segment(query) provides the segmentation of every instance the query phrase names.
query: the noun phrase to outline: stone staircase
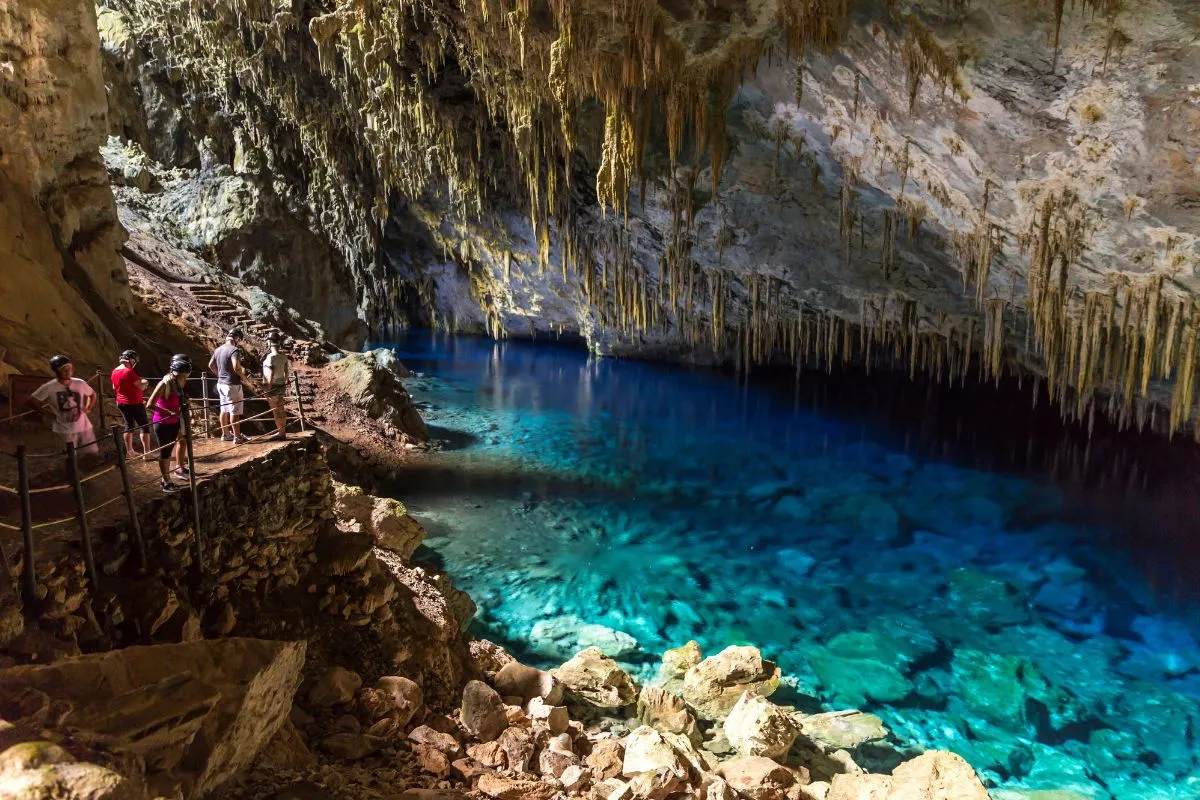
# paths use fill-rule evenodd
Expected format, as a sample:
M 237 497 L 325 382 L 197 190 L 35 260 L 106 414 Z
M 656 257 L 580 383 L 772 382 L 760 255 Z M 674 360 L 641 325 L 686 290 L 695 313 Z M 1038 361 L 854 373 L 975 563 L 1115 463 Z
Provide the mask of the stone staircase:
M 262 340 L 275 327 L 254 317 L 238 298 L 231 296 L 219 286 L 210 284 L 182 284 L 183 288 L 196 300 L 206 312 L 232 327 L 236 325 L 242 327 L 248 335 Z

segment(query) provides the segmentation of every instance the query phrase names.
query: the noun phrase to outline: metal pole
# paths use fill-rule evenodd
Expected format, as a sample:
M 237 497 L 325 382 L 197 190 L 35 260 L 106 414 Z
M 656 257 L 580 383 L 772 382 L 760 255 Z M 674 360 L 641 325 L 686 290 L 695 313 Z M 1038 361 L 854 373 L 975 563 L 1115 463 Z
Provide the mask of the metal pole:
M 106 429 L 106 416 L 104 404 L 105 399 L 104 386 L 104 377 L 101 371 L 97 370 L 97 379 L 98 401 L 97 405 L 99 410 L 99 426 L 101 430 Z
M 126 454 L 121 437 L 121 430 L 115 425 L 110 428 L 116 449 L 118 464 L 122 480 L 124 493 L 130 517 L 132 533 L 137 552 L 140 568 L 143 572 L 147 567 L 147 563 L 144 543 L 140 529 L 140 523 L 128 471 Z
M 207 371 L 202 371 L 201 375 L 203 403 L 204 432 L 205 436 L 211 436 L 211 429 L 209 415 L 209 400 L 207 378 Z
M 198 492 L 196 486 L 196 472 L 193 449 L 192 431 L 189 406 L 184 402 L 181 407 L 181 412 L 188 465 L 190 490 L 192 495 L 193 517 L 196 545 L 196 559 L 198 568 L 204 572 L 204 537 L 202 531 Z
M 67 450 L 69 477 L 75 498 L 83 548 L 85 564 L 92 592 L 97 593 L 99 586 L 89 528 L 86 515 L 86 508 L 81 480 L 79 475 L 77 454 L 74 442 L 68 442 L 66 446 Z
M 294 388 L 296 395 L 301 432 L 306 430 L 304 409 L 301 394 L 300 382 L 298 373 L 294 372 L 292 374 Z
M 37 582 L 32 525 L 31 499 L 29 481 L 29 472 L 25 444 L 18 444 L 17 449 L 19 480 L 19 490 L 22 518 L 22 528 L 24 556 L 23 593 L 27 605 L 37 601 Z

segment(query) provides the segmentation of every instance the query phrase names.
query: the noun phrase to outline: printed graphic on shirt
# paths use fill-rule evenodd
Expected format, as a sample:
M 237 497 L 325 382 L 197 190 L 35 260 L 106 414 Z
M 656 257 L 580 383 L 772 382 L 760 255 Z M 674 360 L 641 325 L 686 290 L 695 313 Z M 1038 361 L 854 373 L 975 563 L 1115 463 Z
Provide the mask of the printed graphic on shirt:
M 64 421 L 74 422 L 78 420 L 82 413 L 82 394 L 65 388 L 56 394 L 58 416 Z

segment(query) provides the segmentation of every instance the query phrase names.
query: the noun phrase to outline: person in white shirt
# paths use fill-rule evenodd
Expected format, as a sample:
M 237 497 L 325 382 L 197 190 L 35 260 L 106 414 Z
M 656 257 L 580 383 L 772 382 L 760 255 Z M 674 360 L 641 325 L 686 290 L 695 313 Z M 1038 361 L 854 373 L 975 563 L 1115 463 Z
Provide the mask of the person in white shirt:
M 267 398 L 277 426 L 277 431 L 272 439 L 286 439 L 286 412 L 284 402 L 284 395 L 289 375 L 289 364 L 287 355 L 279 350 L 283 337 L 279 331 L 272 331 L 267 338 L 270 348 L 270 352 L 263 362 L 263 374 L 268 393 Z
M 74 366 L 66 355 L 57 355 L 50 359 L 50 366 L 56 377 L 34 391 L 27 402 L 30 407 L 51 418 L 53 431 L 66 443 L 74 443 L 77 453 L 81 455 L 99 455 L 99 448 L 89 415 L 95 406 L 97 395 L 86 381 L 73 377 Z

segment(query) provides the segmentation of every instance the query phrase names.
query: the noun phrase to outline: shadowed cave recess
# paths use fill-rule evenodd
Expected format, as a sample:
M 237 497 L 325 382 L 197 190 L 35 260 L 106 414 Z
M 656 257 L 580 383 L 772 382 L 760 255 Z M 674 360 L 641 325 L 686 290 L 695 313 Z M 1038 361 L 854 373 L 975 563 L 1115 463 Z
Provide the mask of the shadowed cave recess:
M 251 800 L 558 798 L 742 800 L 1152 800 L 1200 797 L 1200 606 L 1196 595 L 1200 301 L 1200 4 L 1184 0 L 102 0 L 20 0 L 0 7 L 0 374 L 44 374 L 47 355 L 68 348 L 78 363 L 106 367 L 121 349 L 202 351 L 219 340 L 224 308 L 305 344 L 332 468 L 339 532 L 362 537 L 380 515 L 346 521 L 359 482 L 421 534 L 396 557 L 377 534 L 358 563 L 320 538 L 307 561 L 328 572 L 307 591 L 351 620 L 342 585 L 376 586 L 385 564 L 414 614 L 387 612 L 385 643 L 310 620 L 289 629 L 269 598 L 233 621 L 193 596 L 206 637 L 308 638 L 309 653 L 253 657 L 290 662 L 299 691 L 287 722 L 272 721 L 258 769 L 182 785 L 178 795 Z M 476 729 L 473 677 L 501 689 L 498 657 L 484 638 L 567 686 L 568 733 L 536 715 L 560 700 L 502 691 L 511 728 L 490 740 Z M 314 697 L 338 694 L 334 664 L 348 663 L 370 683 L 394 673 L 426 690 L 423 710 L 383 726 L 373 688 L 323 706 Z M 719 660 L 728 645 L 762 648 L 719 714 L 694 692 L 714 659 L 692 664 L 689 641 Z M 658 730 L 683 773 L 634 755 L 644 728 Z M 618 739 L 625 759 L 612 775 L 591 757 Z M 46 656 L 0 649 L 0 675 Z M 845 731 L 829 738 L 822 714 L 855 710 Z M 524 770 L 508 730 L 534 730 Z M 408 636 L 435 638 L 445 650 L 415 648 Z

